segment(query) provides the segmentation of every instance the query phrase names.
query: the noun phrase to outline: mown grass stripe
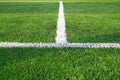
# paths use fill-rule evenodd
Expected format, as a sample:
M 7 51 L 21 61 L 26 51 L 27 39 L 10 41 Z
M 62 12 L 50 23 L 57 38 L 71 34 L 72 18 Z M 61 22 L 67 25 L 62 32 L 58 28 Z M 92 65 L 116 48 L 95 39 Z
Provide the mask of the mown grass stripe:
M 7 2 L 52 2 L 50 3 L 56 2 L 60 2 L 58 1 L 0 1 L 0 2 L 4 2 L 2 3 Z

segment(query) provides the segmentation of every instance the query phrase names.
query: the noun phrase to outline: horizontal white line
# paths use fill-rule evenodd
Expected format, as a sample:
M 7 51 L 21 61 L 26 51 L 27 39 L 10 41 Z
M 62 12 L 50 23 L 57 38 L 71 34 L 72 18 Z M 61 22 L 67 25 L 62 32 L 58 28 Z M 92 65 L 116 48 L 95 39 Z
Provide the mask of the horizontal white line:
M 120 43 L 62 43 L 64 44 L 60 43 L 62 44 L 54 43 L 26 43 L 12 42 L 0 42 L 0 47 L 26 47 L 41 48 L 66 48 L 64 47 L 69 48 L 120 48 Z

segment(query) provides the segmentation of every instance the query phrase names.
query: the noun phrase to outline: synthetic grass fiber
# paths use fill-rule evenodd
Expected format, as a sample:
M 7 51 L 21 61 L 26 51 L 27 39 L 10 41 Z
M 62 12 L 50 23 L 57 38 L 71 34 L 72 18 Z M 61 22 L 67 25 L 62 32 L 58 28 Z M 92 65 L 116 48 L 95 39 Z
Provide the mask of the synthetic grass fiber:
M 70 13 L 74 14 L 72 13 L 77 14 L 75 13 L 79 14 L 82 13 L 87 14 L 91 14 L 89 13 L 94 14 L 107 14 L 105 13 L 112 14 L 116 14 L 114 13 L 119 14 L 120 12 L 120 2 L 74 2 L 72 3 L 66 2 L 64 3 L 65 13 Z
M 45 13 L 43 14 L 48 13 L 54 13 L 58 14 L 58 9 L 59 5 L 56 1 L 56 3 L 48 2 L 0 2 L 0 13 Z
M 55 41 L 54 37 L 56 36 L 56 27 L 57 13 L 56 15 L 54 14 L 41 14 L 33 13 L 31 14 L 0 14 L 0 41 L 3 42 L 53 42 Z
M 68 41 L 71 42 L 108 42 L 106 43 L 113 42 L 120 42 L 120 24 L 120 3 L 118 2 L 77 2 L 73 3 L 64 3 L 65 7 L 66 24 L 67 33 Z
M 56 30 L 57 23 L 58 7 L 58 3 L 49 3 L 45 2 L 39 3 L 41 2 L 35 3 L 30 3 L 24 2 L 26 3 L 19 2 L 21 3 L 17 2 L 13 3 L 14 2 L 7 3 L 7 2 L 5 3 L 0 3 L 0 41 L 3 42 L 55 42 Z
M 67 2 L 120 2 L 120 0 L 63 0 L 61 1 Z M 0 0 L 1 1 L 10 1 L 8 2 L 13 1 L 24 1 L 22 2 L 27 1 L 42 1 L 40 2 L 49 1 L 50 2 L 55 1 L 59 1 L 61 0 Z
M 62 1 L 69 2 L 120 2 L 120 0 L 64 0 Z
M 65 48 L 57 49 L 55 48 L 47 49 L 40 48 L 42 49 L 36 48 L 0 48 L 0 79 L 3 80 L 20 80 L 18 79 L 27 80 L 37 80 L 41 79 L 48 80 L 86 80 L 90 79 L 91 80 L 95 79 L 102 80 L 115 80 L 119 79 L 120 73 L 119 75 L 120 70 L 119 65 L 120 67 L 120 49 L 79 49 Z
M 95 15 L 91 14 L 67 14 L 66 17 L 67 34 L 68 41 L 71 42 L 108 42 L 106 43 L 111 42 L 120 42 L 120 26 L 119 28 L 120 24 L 120 14 L 94 14 Z

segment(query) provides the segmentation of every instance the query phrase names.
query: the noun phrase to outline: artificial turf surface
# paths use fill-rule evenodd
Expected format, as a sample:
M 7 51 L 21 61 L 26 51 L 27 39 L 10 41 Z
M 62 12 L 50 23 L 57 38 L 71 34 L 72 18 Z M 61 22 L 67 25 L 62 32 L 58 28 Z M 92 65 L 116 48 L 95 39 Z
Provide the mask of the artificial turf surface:
M 120 3 L 118 2 L 79 2 L 77 3 L 64 3 L 65 9 L 66 25 L 67 33 L 67 37 L 69 42 L 120 42 L 120 24 Z
M 0 80 L 41 80 L 45 79 L 43 80 L 118 80 L 120 75 L 119 73 L 120 71 L 120 49 L 81 49 L 63 48 L 59 49 L 55 48 L 46 49 L 40 48 L 42 49 L 36 48 L 0 48 Z
M 119 14 L 120 12 L 120 2 L 64 2 L 65 13 L 74 14 L 78 14 L 82 13 L 87 14 Z
M 69 2 L 120 2 L 120 0 L 64 0 L 62 1 Z
M 34 2 L 57 2 L 61 0 L 0 0 L 2 2 L 31 2 L 29 1 Z
M 39 3 L 41 2 L 30 3 L 24 2 L 26 3 L 18 2 L 10 2 L 8 3 L 0 3 L 0 42 L 53 42 L 55 41 L 56 31 L 57 20 L 58 10 L 58 3 L 49 3 L 45 2 Z
M 94 49 L 62 48 L 59 49 L 55 48 L 40 48 L 42 49 L 36 48 L 0 48 L 0 80 L 119 80 L 120 73 L 120 49 Z M 53 42 L 56 34 L 56 26 L 58 10 L 58 3 L 17 3 L 13 2 L 15 3 L 0 3 L 0 42 L 8 41 L 13 42 L 11 41 L 26 42 Z M 109 3 L 111 4 L 106 3 L 101 6 L 97 3 L 90 3 L 90 7 L 88 3 L 81 3 L 85 5 L 81 5 L 80 3 L 70 3 L 72 4 L 65 3 L 65 13 L 67 29 L 67 36 L 69 41 L 74 42 L 120 42 L 119 36 L 120 32 L 120 27 L 119 29 L 120 24 L 119 3 L 115 4 L 113 3 Z M 93 1 L 101 1 L 95 0 L 90 0 Z M 81 1 L 83 0 L 75 0 L 77 1 Z M 85 0 L 83 1 L 88 1 L 89 0 Z M 118 0 L 113 0 L 116 1 L 120 1 Z M 105 5 L 108 4 L 108 7 Z M 7 0 L 5 1 L 9 1 L 11 0 Z M 65 0 L 63 1 L 67 1 L 69 0 Z M 68 1 L 72 1 L 74 0 L 70 0 Z M 109 0 L 105 0 L 103 1 L 107 1 Z M 14 0 L 17 1 L 19 0 Z M 23 0 L 26 1 L 28 0 Z M 37 0 L 40 1 L 42 0 Z
M 66 16 L 67 24 L 67 37 L 69 42 L 120 42 L 120 26 L 119 28 L 120 24 L 120 14 L 113 15 L 111 14 L 100 14 L 102 15 L 94 14 L 95 15 L 91 14 L 70 14 L 72 15 L 68 15 Z
M 59 3 L 57 2 L 0 2 L 0 13 L 40 13 L 47 14 L 54 13 L 58 14 Z
M 69 2 L 120 2 L 120 0 L 63 0 L 61 1 Z M 44 1 L 42 2 L 47 1 L 51 2 L 54 1 L 59 1 L 61 0 L 0 0 L 1 1 Z

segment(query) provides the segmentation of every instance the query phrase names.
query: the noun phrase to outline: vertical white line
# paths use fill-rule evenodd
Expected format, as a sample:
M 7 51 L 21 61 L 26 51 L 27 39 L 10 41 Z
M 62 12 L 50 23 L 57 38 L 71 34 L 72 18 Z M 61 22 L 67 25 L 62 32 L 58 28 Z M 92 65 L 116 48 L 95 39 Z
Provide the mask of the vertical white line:
M 57 34 L 56 39 L 56 43 L 61 44 L 67 43 L 66 31 L 65 24 L 64 10 L 63 6 L 63 2 L 61 0 L 59 6 L 59 11 L 57 25 L 57 33 L 56 31 Z

